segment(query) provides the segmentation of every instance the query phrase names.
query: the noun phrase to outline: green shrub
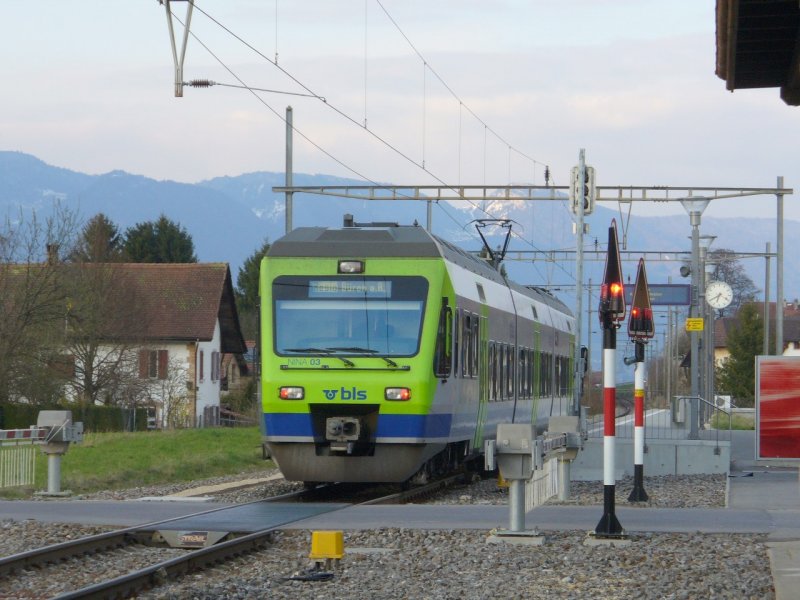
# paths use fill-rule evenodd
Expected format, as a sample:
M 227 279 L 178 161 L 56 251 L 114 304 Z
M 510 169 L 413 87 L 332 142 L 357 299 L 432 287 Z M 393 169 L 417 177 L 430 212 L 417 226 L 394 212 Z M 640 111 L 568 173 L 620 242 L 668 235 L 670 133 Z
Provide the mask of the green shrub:
M 0 403 L 0 429 L 25 429 L 37 423 L 38 413 L 42 410 L 72 410 L 72 422 L 83 422 L 85 432 L 142 431 L 147 429 L 147 408 L 128 409 L 112 406 L 82 406 L 70 403 L 63 403 L 47 406 L 16 403 Z

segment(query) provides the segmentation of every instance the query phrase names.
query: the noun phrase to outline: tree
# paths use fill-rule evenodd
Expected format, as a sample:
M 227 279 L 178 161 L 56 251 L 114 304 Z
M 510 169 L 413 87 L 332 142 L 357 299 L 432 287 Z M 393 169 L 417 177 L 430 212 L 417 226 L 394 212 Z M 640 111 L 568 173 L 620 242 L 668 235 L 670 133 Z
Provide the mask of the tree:
M 192 238 L 185 229 L 162 214 L 156 222 L 149 221 L 140 223 L 126 230 L 124 248 L 128 260 L 139 263 L 192 263 L 197 262 Z
M 123 260 L 123 240 L 118 228 L 104 213 L 98 213 L 87 222 L 82 231 L 75 248 L 70 257 L 71 262 L 93 262 L 98 263 L 119 262 Z
M 736 314 L 745 303 L 753 301 L 760 291 L 748 275 L 736 256 L 734 251 L 729 249 L 718 249 L 710 252 L 707 262 L 716 266 L 712 275 L 713 279 L 724 281 L 730 285 L 733 291 L 733 300 L 727 308 L 720 311 L 720 317 L 726 312 L 730 314 Z
M 112 263 L 78 263 L 64 266 L 66 273 L 65 284 L 67 289 L 69 306 L 65 347 L 74 363 L 74 375 L 67 383 L 74 398 L 87 405 L 99 402 L 106 404 L 124 404 L 130 389 L 138 378 L 137 349 L 142 330 L 146 329 L 135 286 L 129 279 L 130 275 L 123 265 Z
M 32 403 L 46 402 L 60 397 L 63 380 L 63 343 L 67 310 L 67 303 L 63 283 L 63 271 L 57 257 L 59 250 L 71 251 L 71 243 L 77 230 L 75 214 L 57 205 L 51 215 L 41 220 L 35 213 L 29 216 L 21 212 L 17 220 L 6 219 L 0 226 L 0 346 L 0 402 L 23 398 Z
M 139 403 L 160 407 L 161 426 L 168 428 L 192 427 L 192 400 L 187 391 L 188 372 L 185 361 L 169 356 L 165 376 L 153 381 L 142 389 L 139 396 Z
M 239 270 L 237 277 L 237 301 L 239 309 L 244 310 L 254 310 L 258 304 L 260 269 L 261 261 L 268 251 L 270 247 L 269 241 L 265 239 L 261 247 L 253 252 L 245 261 L 243 265 Z
M 761 353 L 763 336 L 763 322 L 760 318 L 754 304 L 745 304 L 738 314 L 738 326 L 731 330 L 727 338 L 727 344 L 730 355 L 717 371 L 718 379 L 717 389 L 732 395 L 739 406 L 753 406 L 755 385 L 755 357 Z
M 245 337 L 251 338 L 255 336 L 257 324 L 257 313 L 259 290 L 260 268 L 261 261 L 271 246 L 266 238 L 260 247 L 246 259 L 237 276 L 237 284 L 236 297 L 241 326 Z

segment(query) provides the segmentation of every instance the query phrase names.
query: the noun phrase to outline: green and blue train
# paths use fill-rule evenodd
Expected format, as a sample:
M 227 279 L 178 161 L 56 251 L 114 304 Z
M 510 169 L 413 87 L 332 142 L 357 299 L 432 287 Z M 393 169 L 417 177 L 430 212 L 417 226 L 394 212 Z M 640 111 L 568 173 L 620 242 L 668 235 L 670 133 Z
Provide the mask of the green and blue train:
M 297 228 L 271 245 L 260 269 L 261 323 L 261 388 L 264 442 L 286 479 L 307 482 L 409 482 L 456 468 L 480 457 L 485 440 L 494 438 L 498 423 L 531 423 L 542 429 L 551 415 L 567 414 L 571 401 L 575 320 L 565 305 L 543 289 L 512 284 L 494 266 L 419 227 L 384 224 L 340 228 Z

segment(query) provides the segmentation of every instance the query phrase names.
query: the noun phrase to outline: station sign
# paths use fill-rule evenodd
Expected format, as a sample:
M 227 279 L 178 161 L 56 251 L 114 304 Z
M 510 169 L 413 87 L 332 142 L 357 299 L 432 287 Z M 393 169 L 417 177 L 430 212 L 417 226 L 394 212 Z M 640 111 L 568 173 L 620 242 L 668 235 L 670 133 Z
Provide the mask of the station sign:
M 688 284 L 649 284 L 648 287 L 651 306 L 689 306 L 691 297 L 691 286 Z M 633 303 L 633 290 L 630 286 L 626 286 L 625 291 L 627 305 Z

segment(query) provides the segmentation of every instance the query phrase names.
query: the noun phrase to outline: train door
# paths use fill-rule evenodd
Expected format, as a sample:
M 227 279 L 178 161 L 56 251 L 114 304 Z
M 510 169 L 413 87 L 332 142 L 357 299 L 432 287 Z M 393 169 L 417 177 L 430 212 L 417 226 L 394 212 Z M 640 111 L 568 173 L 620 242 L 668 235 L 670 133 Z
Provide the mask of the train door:
M 481 316 L 473 315 L 473 337 L 475 344 L 475 359 L 474 366 L 478 379 L 479 403 L 477 424 L 472 444 L 474 449 L 482 451 L 485 425 L 487 417 L 489 397 L 488 332 L 488 308 L 487 304 L 481 304 Z
M 533 398 L 532 421 L 535 426 L 538 420 L 540 401 L 543 393 L 542 382 L 542 355 L 541 332 L 541 326 L 537 320 L 534 325 L 533 362 L 533 379 L 532 389 Z

